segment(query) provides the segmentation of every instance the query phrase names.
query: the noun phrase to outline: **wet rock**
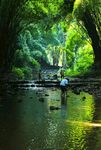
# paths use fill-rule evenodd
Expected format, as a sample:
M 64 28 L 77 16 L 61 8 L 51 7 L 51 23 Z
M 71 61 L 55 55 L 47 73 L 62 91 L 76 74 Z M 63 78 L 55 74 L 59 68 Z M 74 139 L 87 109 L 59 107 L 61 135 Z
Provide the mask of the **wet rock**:
M 61 107 L 51 106 L 50 105 L 50 110 L 59 110 L 60 108 Z
M 49 96 L 49 94 L 45 94 L 45 96 Z
M 84 95 L 82 98 L 83 102 L 86 98 Z
M 38 94 L 38 92 L 35 93 Z
M 36 87 L 36 85 L 35 84 L 31 84 L 31 87 Z
M 57 79 L 57 74 L 54 74 L 53 77 L 53 79 Z
M 80 91 L 76 90 L 72 91 L 75 93 L 73 94 L 80 95 Z
M 41 102 L 44 102 L 44 98 L 39 98 L 40 103 Z
M 23 100 L 18 100 L 18 103 L 21 103 L 22 101 Z
M 11 91 L 7 91 L 7 94 L 12 95 L 13 93 Z
M 30 97 L 31 100 L 33 97 Z
M 84 89 L 85 92 L 89 92 L 89 89 Z
M 57 89 L 55 88 L 53 88 L 52 91 L 57 91 Z

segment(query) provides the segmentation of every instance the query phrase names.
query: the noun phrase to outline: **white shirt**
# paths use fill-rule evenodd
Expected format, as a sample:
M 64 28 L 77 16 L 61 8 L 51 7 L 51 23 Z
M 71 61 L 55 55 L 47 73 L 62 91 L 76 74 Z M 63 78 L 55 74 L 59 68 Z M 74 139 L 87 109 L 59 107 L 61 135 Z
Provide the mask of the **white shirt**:
M 67 79 L 63 79 L 60 83 L 60 86 L 64 86 L 68 85 L 69 81 Z

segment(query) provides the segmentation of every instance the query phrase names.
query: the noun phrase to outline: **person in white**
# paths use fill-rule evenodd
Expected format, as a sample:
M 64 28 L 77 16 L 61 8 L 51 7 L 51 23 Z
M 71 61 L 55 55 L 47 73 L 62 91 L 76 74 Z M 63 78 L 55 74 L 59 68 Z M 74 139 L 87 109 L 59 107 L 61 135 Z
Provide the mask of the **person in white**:
M 69 83 L 69 79 L 67 78 L 63 79 L 62 80 L 60 83 L 60 86 L 62 94 L 64 94 L 66 92 L 66 88 Z
M 64 86 L 68 85 L 69 81 L 68 83 L 68 79 L 64 79 L 60 82 L 60 86 Z

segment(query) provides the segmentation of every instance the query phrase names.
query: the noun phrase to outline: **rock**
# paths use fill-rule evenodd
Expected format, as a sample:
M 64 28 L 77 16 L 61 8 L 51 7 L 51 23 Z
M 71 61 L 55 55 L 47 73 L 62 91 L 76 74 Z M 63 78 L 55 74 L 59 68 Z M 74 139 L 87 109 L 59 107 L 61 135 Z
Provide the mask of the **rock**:
M 56 99 L 56 101 L 61 101 L 58 99 Z
M 33 97 L 30 97 L 31 100 Z
M 7 94 L 12 95 L 12 92 L 11 91 L 7 91 Z
M 57 107 L 56 106 L 56 110 L 59 110 L 61 108 Z
M 53 79 L 57 79 L 57 74 L 55 74 L 54 76 L 53 74 Z
M 44 102 L 44 98 L 39 98 L 40 103 L 41 102 Z
M 89 89 L 86 89 L 83 91 L 88 92 L 89 92 Z
M 54 106 L 50 106 L 50 110 L 59 110 L 61 108 Z
M 82 100 L 85 100 L 86 99 L 85 95 L 83 98 L 82 96 Z
M 76 90 L 74 90 L 73 93 L 77 95 L 80 95 L 80 91 Z
M 45 94 L 45 96 L 49 96 L 49 94 Z
M 18 100 L 18 103 L 21 103 L 22 101 L 23 100 Z
M 53 88 L 52 91 L 57 91 L 57 89 L 55 88 Z

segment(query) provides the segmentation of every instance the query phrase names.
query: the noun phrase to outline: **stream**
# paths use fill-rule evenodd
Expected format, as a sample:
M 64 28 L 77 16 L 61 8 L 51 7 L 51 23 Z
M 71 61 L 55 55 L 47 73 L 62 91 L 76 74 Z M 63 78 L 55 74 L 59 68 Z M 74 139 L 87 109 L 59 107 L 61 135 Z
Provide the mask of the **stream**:
M 67 96 L 64 102 L 61 98 L 61 92 L 59 88 L 38 88 L 34 87 L 36 88 L 31 88 L 26 90 L 22 89 L 13 89 L 2 91 L 0 91 L 0 150 L 101 150 L 101 94 L 96 95 L 81 91 L 78 95 L 69 90 L 67 92 Z M 49 109 L 52 107 L 57 109 Z

